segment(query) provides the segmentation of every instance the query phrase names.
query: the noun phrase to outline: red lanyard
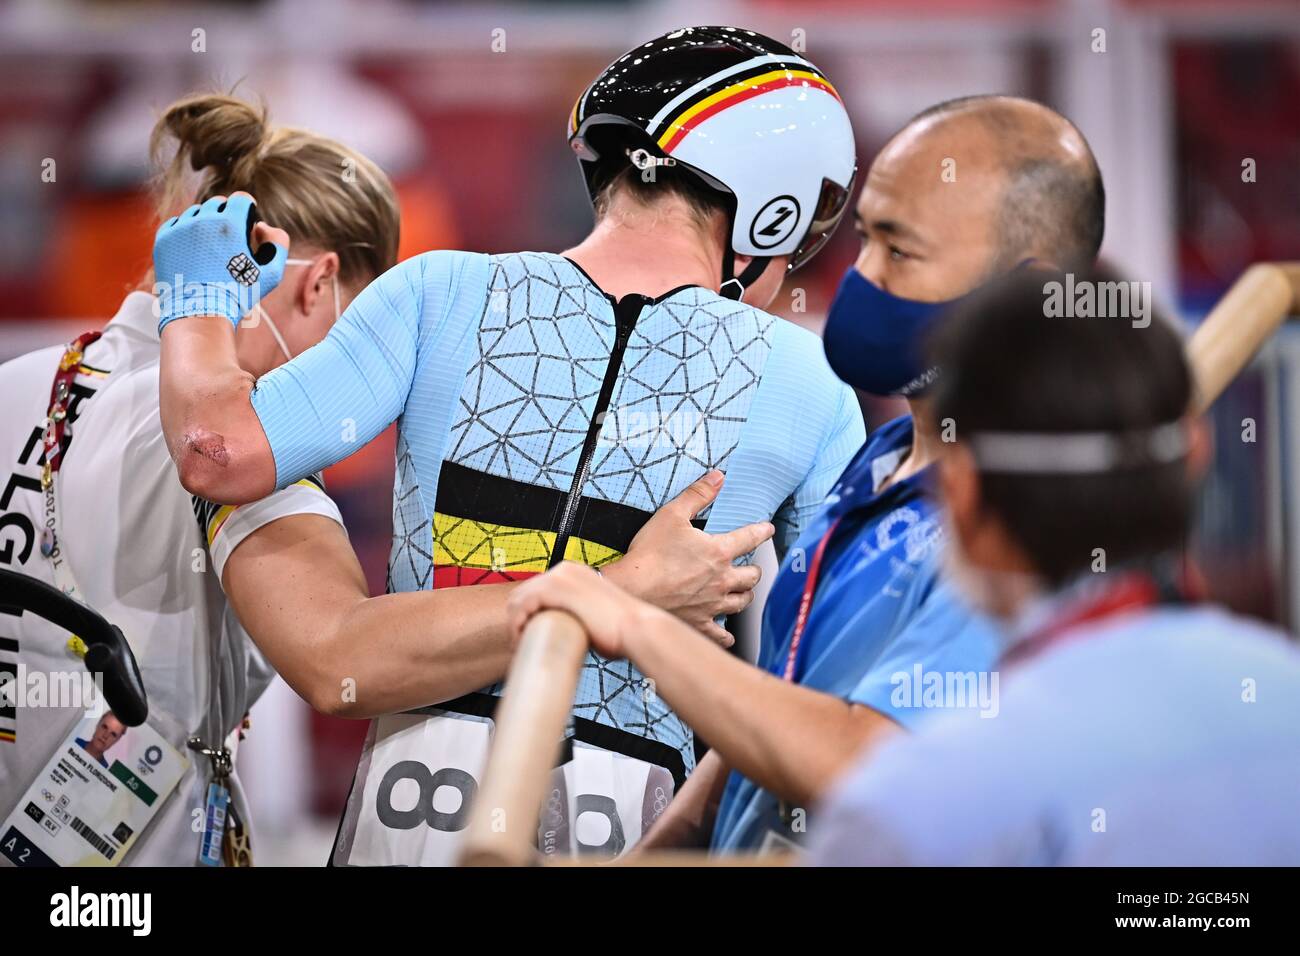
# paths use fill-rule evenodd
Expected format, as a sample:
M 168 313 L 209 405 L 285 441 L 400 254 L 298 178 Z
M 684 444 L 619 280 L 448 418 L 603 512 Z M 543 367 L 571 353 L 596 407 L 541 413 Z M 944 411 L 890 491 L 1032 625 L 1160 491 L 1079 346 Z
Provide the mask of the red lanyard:
M 101 331 L 90 331 L 83 334 L 67 345 L 51 386 L 50 401 L 42 435 L 44 462 L 40 482 L 42 491 L 46 498 L 47 523 L 42 532 L 40 548 L 43 556 L 51 558 L 57 549 L 56 534 L 57 517 L 54 510 L 55 505 L 52 487 L 55 474 L 61 466 L 64 441 L 68 425 L 69 400 L 73 383 L 80 370 L 85 348 L 101 337 Z M 70 581 L 59 585 L 70 594 L 75 589 L 75 584 Z M 56 581 L 64 565 L 56 560 L 55 567 Z
M 1048 648 L 1080 633 L 1082 625 L 1115 615 L 1152 607 L 1162 602 L 1161 588 L 1149 574 L 1133 573 L 1123 577 L 1098 595 L 1069 606 L 1061 613 L 1042 627 L 1016 643 L 1003 658 L 1002 665 L 1016 665 L 1038 655 Z
M 836 518 L 820 540 L 814 552 L 801 598 L 792 635 L 783 679 L 793 682 L 799 649 L 806 626 L 824 554 L 840 519 Z
M 79 371 L 85 348 L 101 337 L 101 331 L 90 331 L 82 334 L 68 345 L 62 358 L 51 387 L 50 401 L 43 437 L 45 461 L 41 479 L 42 489 L 47 490 L 53 482 L 53 474 L 60 469 L 62 458 L 62 442 L 68 425 L 67 413 L 71 387 Z

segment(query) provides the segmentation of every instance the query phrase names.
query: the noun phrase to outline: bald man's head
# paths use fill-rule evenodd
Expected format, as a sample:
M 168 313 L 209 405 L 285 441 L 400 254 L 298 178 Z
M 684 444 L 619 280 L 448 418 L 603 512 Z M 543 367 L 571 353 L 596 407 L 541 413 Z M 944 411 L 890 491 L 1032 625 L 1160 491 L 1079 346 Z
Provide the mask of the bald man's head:
M 1068 120 L 1037 102 L 1012 97 L 980 96 L 944 102 L 916 116 L 886 144 L 872 163 L 856 206 L 857 229 L 864 242 L 854 267 L 870 281 L 900 297 L 929 302 L 946 300 L 966 293 L 1029 257 L 1068 271 L 1090 265 L 1100 245 L 1104 222 L 1104 193 L 1098 167 L 1084 138 Z
M 907 126 L 930 135 L 961 134 L 963 126 L 988 141 L 990 158 L 1003 173 L 1004 184 L 999 203 L 997 229 L 1001 268 L 1007 268 L 1029 255 L 1047 259 L 1065 270 L 1091 266 L 1100 248 L 1104 231 L 1105 193 L 1100 171 L 1084 136 L 1068 119 L 1036 101 L 1011 96 L 979 95 L 946 101 L 921 112 Z

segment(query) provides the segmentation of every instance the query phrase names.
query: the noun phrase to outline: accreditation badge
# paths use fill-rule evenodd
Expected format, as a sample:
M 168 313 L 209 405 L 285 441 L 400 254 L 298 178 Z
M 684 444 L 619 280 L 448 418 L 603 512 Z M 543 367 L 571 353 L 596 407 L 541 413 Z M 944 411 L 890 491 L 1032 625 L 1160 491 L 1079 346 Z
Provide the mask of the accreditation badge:
M 126 729 L 102 704 L 95 713 L 83 717 L 60 745 L 0 829 L 0 854 L 15 866 L 115 866 L 122 861 L 188 769 L 189 760 L 148 723 Z

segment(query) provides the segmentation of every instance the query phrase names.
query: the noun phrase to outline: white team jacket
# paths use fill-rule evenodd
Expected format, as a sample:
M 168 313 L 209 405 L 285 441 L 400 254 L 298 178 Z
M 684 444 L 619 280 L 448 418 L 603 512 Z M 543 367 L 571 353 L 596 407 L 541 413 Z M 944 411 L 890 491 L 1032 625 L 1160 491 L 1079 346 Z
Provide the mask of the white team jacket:
M 230 736 L 274 674 L 236 619 L 220 588 L 220 572 L 233 549 L 252 531 L 281 517 L 298 513 L 322 514 L 342 523 L 337 508 L 316 482 L 303 481 L 250 505 L 224 509 L 193 500 L 179 482 L 162 433 L 158 407 L 159 343 L 151 295 L 130 293 L 98 341 L 88 347 L 74 389 L 70 445 L 55 480 L 61 544 L 84 600 L 123 631 L 135 653 L 148 693 L 151 713 L 164 709 L 187 735 L 198 733 L 208 742 Z M 42 556 L 43 497 L 29 479 L 39 479 L 43 458 L 39 434 L 48 408 L 53 377 L 64 350 L 61 346 L 26 354 L 0 366 L 0 564 L 54 584 L 49 560 Z M 19 707 L 0 709 L 0 819 L 5 818 L 82 712 L 81 708 Z M 186 751 L 184 739 L 171 741 L 192 760 L 190 770 L 124 861 L 130 865 L 194 865 L 201 837 L 193 828 L 194 810 L 202 810 L 209 771 L 207 758 Z M 24 664 L 26 671 L 67 672 L 79 664 L 66 647 L 68 635 L 34 615 L 0 615 L 0 668 Z M 231 795 L 246 822 L 250 818 L 234 778 Z

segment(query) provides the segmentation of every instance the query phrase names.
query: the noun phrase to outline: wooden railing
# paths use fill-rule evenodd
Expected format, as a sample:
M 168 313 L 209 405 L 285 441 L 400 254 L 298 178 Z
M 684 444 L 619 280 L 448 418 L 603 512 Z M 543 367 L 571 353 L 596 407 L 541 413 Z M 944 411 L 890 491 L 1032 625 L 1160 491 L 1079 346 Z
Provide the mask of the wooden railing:
M 534 844 L 539 816 L 576 692 L 578 676 L 590 642 L 578 619 L 565 612 L 550 609 L 531 618 L 508 672 L 505 692 L 498 710 L 492 748 L 467 829 L 461 865 L 517 866 L 539 861 Z
M 1187 355 L 1197 386 L 1196 411 L 1203 412 L 1212 404 L 1288 317 L 1300 313 L 1300 262 L 1288 263 L 1261 263 L 1250 266 L 1215 306 L 1197 329 L 1188 344 Z

